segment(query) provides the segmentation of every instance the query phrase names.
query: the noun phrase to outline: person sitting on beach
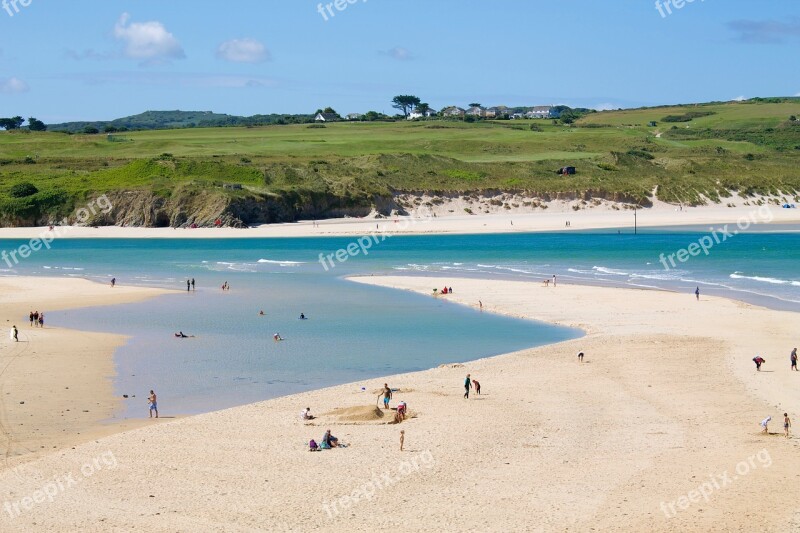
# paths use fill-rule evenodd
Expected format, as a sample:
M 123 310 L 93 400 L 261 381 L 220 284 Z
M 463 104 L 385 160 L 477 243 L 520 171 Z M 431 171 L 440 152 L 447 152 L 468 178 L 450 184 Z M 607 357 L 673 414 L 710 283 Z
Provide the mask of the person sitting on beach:
M 447 287 L 444 287 L 441 292 L 441 294 L 448 294 L 448 290 Z
M 311 414 L 310 409 L 309 407 L 308 407 L 301 411 L 300 418 L 303 420 L 313 420 L 315 417 Z
M 318 451 L 320 451 L 320 447 L 318 445 L 315 440 L 311 439 L 309 442 L 309 451 L 313 452 Z
M 434 296 L 438 294 L 438 289 L 436 288 L 433 289 L 433 294 Z
M 330 449 L 338 446 L 338 438 L 332 435 L 330 430 L 328 429 L 325 433 L 322 440 L 322 447 Z
M 752 360 L 754 361 L 756 365 L 757 371 L 760 371 L 761 367 L 762 364 L 766 362 L 761 356 L 757 356 Z

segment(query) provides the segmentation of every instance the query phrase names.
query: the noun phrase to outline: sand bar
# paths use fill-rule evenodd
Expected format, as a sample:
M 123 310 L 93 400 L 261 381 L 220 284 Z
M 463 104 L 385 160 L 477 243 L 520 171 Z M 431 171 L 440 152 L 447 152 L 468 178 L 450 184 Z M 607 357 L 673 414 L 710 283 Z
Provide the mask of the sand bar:
M 498 312 L 584 328 L 586 338 L 473 362 L 331 388 L 164 423 L 108 437 L 43 457 L 0 475 L 0 498 L 6 511 L 0 514 L 0 529 L 108 531 L 432 531 L 792 531 L 800 527 L 798 439 L 783 439 L 780 413 L 798 414 L 800 373 L 790 374 L 788 353 L 796 334 L 796 314 L 769 310 L 729 300 L 653 291 L 572 286 L 545 287 L 529 282 L 430 278 L 368 277 L 358 281 L 429 293 L 432 287 L 451 285 L 457 292 L 448 299 Z M 395 398 L 409 403 L 412 418 L 394 426 L 372 414 L 383 382 L 400 389 Z M 28 510 L 12 506 L 42 489 L 51 478 L 71 474 L 80 481 Z M 319 440 L 327 427 L 350 447 L 310 454 L 305 445 L 312 438 Z M 464 400 L 462 384 L 467 371 L 482 383 L 483 395 Z M 756 349 L 768 360 L 764 371 L 756 374 L 751 360 Z M 299 420 L 298 411 L 307 406 L 322 417 L 310 423 Z M 772 414 L 772 435 L 760 435 L 758 421 Z M 399 430 L 406 430 L 406 452 L 398 451 Z M 579 365 L 575 353 L 584 350 L 587 360 Z
M 53 326 L 46 317 L 49 311 L 137 302 L 169 291 L 139 287 L 111 286 L 75 278 L 15 277 L 0 277 L 0 326 L 3 330 L 0 340 L 0 450 L 4 459 L 25 456 L 63 448 L 130 427 L 132 422 L 109 423 L 122 401 L 114 397 L 111 379 L 114 375 L 113 353 L 127 338 L 118 335 L 70 330 Z M 45 312 L 44 328 L 32 327 L 28 319 L 30 311 Z M 19 342 L 12 341 L 8 332 L 13 325 L 17 325 Z

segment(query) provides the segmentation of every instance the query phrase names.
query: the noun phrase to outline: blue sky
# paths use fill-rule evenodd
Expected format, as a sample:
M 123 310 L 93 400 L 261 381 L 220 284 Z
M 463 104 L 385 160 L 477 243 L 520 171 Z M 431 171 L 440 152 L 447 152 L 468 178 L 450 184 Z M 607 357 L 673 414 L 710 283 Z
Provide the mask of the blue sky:
M 395 94 L 415 94 L 435 108 L 479 102 L 485 105 L 532 105 L 553 104 L 605 108 L 735 99 L 741 97 L 798 95 L 800 88 L 797 60 L 800 49 L 800 3 L 795 0 L 695 0 L 678 7 L 682 0 L 661 0 L 660 10 L 653 0 L 487 0 L 483 2 L 448 0 L 339 0 L 343 10 L 312 0 L 241 0 L 228 2 L 197 0 L 19 0 L 0 5 L 0 116 L 34 116 L 46 122 L 111 119 L 150 110 L 206 110 L 241 115 L 264 113 L 307 113 L 329 105 L 341 113 L 376 111 L 393 113 L 389 102 Z

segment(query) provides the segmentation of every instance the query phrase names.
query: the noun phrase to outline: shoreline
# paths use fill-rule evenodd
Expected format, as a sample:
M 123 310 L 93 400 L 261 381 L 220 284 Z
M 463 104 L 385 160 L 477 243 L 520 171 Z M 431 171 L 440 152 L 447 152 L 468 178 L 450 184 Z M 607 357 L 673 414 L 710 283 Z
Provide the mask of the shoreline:
M 0 365 L 2 380 L 0 387 L 0 443 L 4 460 L 18 456 L 27 459 L 47 451 L 61 450 L 86 441 L 138 427 L 138 421 L 114 420 L 123 400 L 114 395 L 112 378 L 116 370 L 113 357 L 117 348 L 128 340 L 122 335 L 74 330 L 52 326 L 46 319 L 43 328 L 32 327 L 27 319 L 29 311 L 40 310 L 45 313 L 91 306 L 110 306 L 141 301 L 170 291 L 143 287 L 117 286 L 112 290 L 108 286 L 83 279 L 22 276 L 0 277 L 0 317 L 8 330 L 14 324 L 19 330 L 19 342 L 15 342 L 5 335 L 0 343 Z
M 567 203 L 561 202 L 546 211 L 463 215 L 445 214 L 436 217 L 346 218 L 257 225 L 247 228 L 153 228 L 109 226 L 95 227 L 60 226 L 51 233 L 47 227 L 21 228 L 0 228 L 0 239 L 34 239 L 45 237 L 59 239 L 101 238 L 151 238 L 174 239 L 325 237 L 359 236 L 374 233 L 385 233 L 391 235 L 421 235 L 553 232 L 576 232 L 609 229 L 634 229 L 634 211 L 630 209 L 595 208 L 574 210 Z M 660 204 L 653 207 L 636 210 L 636 227 L 641 228 L 670 228 L 694 226 L 734 224 L 743 217 L 749 218 L 762 227 L 785 224 L 800 224 L 800 209 L 784 209 L 778 206 L 769 206 L 769 221 L 758 213 L 767 206 L 743 206 L 729 207 L 711 206 L 687 207 L 679 211 L 672 205 Z
M 630 289 L 591 288 L 563 284 L 546 289 L 533 282 L 430 277 L 373 276 L 349 279 L 429 295 L 429 287 L 446 283 L 457 288 L 450 300 L 473 307 L 482 298 L 484 310 L 585 329 L 584 338 L 465 363 L 453 363 L 420 372 L 366 380 L 367 396 L 352 383 L 190 417 L 111 436 L 37 459 L 26 466 L 24 482 L 0 472 L 0 488 L 7 501 L 16 501 L 52 473 L 71 471 L 95 457 L 112 454 L 115 467 L 94 476 L 58 499 L 12 519 L 15 525 L 76 529 L 90 527 L 100 518 L 107 528 L 150 527 L 159 530 L 232 528 L 242 529 L 359 531 L 390 527 L 421 531 L 444 512 L 448 520 L 441 530 L 521 530 L 533 523 L 546 528 L 655 530 L 664 531 L 763 528 L 771 530 L 789 529 L 800 520 L 792 495 L 800 485 L 796 455 L 800 440 L 758 435 L 758 422 L 766 413 L 775 416 L 773 432 L 781 432 L 777 413 L 800 402 L 794 378 L 776 357 L 793 338 L 796 313 L 773 311 L 727 299 Z M 375 395 L 385 380 L 400 389 L 396 399 L 409 402 L 411 418 L 403 423 L 409 451 L 400 453 L 395 446 L 399 430 L 379 419 L 341 419 L 337 409 L 374 409 Z M 676 507 L 682 495 L 691 495 L 708 476 L 735 470 L 750 457 L 750 465 L 731 488 L 713 490 L 709 498 Z M 424 465 L 378 490 L 374 497 L 354 501 L 348 496 L 379 472 L 399 473 L 415 460 Z M 307 438 L 319 438 L 327 426 L 351 447 L 314 454 L 307 453 Z M 483 383 L 484 394 L 464 401 L 460 384 L 468 371 Z M 753 349 L 766 354 L 770 372 L 755 373 L 750 358 Z M 303 425 L 296 413 L 308 404 L 319 418 Z M 166 465 L 171 473 L 153 484 L 151 472 Z M 584 365 L 574 360 L 578 349 L 588 354 Z M 752 508 L 752 494 L 770 494 Z M 322 490 L 320 494 L 308 493 L 309 483 Z M 517 512 L 524 500 L 526 513 Z

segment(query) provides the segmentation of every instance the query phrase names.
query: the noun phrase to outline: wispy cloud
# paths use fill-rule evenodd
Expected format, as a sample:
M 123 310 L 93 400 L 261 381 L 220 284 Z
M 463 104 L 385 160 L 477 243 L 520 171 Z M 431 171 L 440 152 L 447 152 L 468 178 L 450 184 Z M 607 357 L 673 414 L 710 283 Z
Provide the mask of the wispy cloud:
M 27 92 L 29 88 L 28 84 L 24 81 L 20 79 L 15 77 L 9 78 L 0 78 L 0 93 L 7 94 L 17 94 Z
M 178 41 L 165 27 L 162 23 L 157 21 L 139 22 L 131 22 L 129 13 L 123 13 L 115 26 L 113 34 L 116 39 L 124 44 L 124 56 L 133 59 L 142 60 L 143 64 L 149 64 L 166 62 L 172 59 L 181 59 L 186 57 L 184 50 Z
M 383 55 L 386 55 L 393 59 L 400 61 L 408 61 L 414 59 L 413 55 L 408 49 L 401 47 L 395 47 L 388 50 L 379 52 Z
M 246 38 L 241 39 L 234 39 L 226 41 L 220 44 L 216 53 L 217 58 L 231 62 L 244 63 L 262 63 L 271 59 L 271 54 L 264 44 L 254 39 Z
M 754 20 L 737 20 L 727 23 L 729 29 L 735 32 L 735 40 L 743 43 L 754 44 L 779 44 L 784 43 L 788 40 L 800 39 L 800 18 L 796 17 L 791 17 L 785 21 L 771 20 L 758 21 Z

